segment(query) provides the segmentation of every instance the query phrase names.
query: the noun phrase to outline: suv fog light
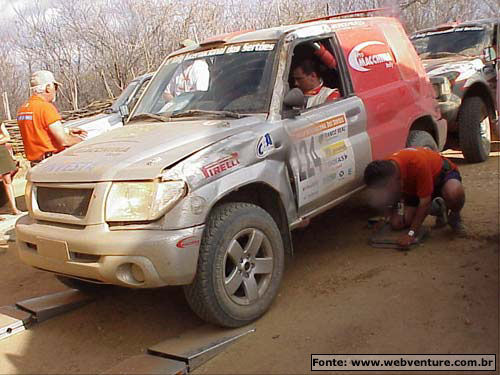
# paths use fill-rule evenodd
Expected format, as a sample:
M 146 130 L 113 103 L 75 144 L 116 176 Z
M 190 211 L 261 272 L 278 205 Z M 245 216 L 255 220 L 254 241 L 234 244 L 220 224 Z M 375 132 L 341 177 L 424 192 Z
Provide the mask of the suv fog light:
M 131 266 L 131 270 L 132 276 L 137 282 L 142 283 L 145 281 L 145 277 L 144 273 L 141 268 L 137 265 L 136 264 L 132 264 Z
M 139 285 L 145 282 L 145 276 L 143 271 L 142 271 L 141 267 L 133 263 L 124 263 L 117 268 L 116 275 L 119 280 L 127 284 L 132 285 Z

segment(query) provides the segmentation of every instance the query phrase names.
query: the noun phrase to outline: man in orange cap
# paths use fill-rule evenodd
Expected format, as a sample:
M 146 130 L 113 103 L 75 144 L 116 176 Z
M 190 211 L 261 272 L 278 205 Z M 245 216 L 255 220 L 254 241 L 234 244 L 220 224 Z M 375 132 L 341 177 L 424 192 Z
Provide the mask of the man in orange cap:
M 31 96 L 27 102 L 20 107 L 17 116 L 17 120 L 21 133 L 27 158 L 33 166 L 55 153 L 59 152 L 66 147 L 73 145 L 82 141 L 86 134 L 85 130 L 77 129 L 65 129 L 61 122 L 61 117 L 55 106 L 52 104 L 55 100 L 58 87 L 60 83 L 56 81 L 51 71 L 41 70 L 36 72 L 31 76 L 30 85 Z

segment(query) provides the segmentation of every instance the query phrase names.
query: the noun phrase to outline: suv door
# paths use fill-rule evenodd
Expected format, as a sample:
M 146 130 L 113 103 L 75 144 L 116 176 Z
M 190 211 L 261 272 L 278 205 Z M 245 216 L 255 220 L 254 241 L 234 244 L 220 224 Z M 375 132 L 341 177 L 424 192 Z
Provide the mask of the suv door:
M 296 194 L 298 211 L 299 215 L 303 216 L 321 207 L 331 204 L 352 192 L 361 186 L 365 166 L 371 161 L 371 151 L 370 144 L 366 130 L 366 115 L 363 101 L 352 93 L 345 62 L 334 45 L 330 44 L 338 63 L 338 71 L 342 87 L 340 89 L 343 97 L 333 102 L 328 102 L 318 106 L 301 110 L 298 116 L 283 121 L 283 125 L 290 137 L 291 145 L 288 160 L 293 176 L 293 181 Z M 321 43 L 332 43 L 334 39 L 326 40 L 322 38 Z M 315 40 L 306 40 L 310 42 Z

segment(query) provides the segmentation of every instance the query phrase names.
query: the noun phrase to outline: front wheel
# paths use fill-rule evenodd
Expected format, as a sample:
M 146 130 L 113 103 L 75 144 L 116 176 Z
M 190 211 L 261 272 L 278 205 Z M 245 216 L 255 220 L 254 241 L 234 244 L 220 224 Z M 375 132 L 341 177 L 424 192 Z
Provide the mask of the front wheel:
M 486 105 L 482 99 L 478 97 L 469 97 L 464 100 L 458 114 L 458 124 L 460 147 L 466 161 L 470 163 L 483 162 L 488 158 L 491 146 L 491 138 L 490 119 Z
M 264 210 L 256 205 L 245 203 L 227 203 L 215 208 L 209 217 L 200 248 L 197 273 L 192 284 L 184 287 L 184 292 L 189 305 L 198 316 L 211 323 L 225 327 L 239 327 L 256 319 L 266 312 L 277 294 L 284 270 L 284 250 L 280 232 L 273 218 Z

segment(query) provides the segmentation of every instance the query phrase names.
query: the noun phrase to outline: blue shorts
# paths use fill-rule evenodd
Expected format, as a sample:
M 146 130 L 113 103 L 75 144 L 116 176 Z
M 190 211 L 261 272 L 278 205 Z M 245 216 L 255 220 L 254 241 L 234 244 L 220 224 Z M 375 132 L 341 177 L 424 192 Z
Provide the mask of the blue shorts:
M 459 170 L 449 170 L 441 176 L 441 174 L 438 179 L 434 185 L 434 189 L 432 195 L 432 199 L 438 197 L 442 197 L 442 189 L 446 183 L 446 182 L 450 180 L 455 179 L 461 182 L 462 180 Z M 403 197 L 405 205 L 413 207 L 418 207 L 420 200 L 418 196 L 406 194 L 403 194 Z

